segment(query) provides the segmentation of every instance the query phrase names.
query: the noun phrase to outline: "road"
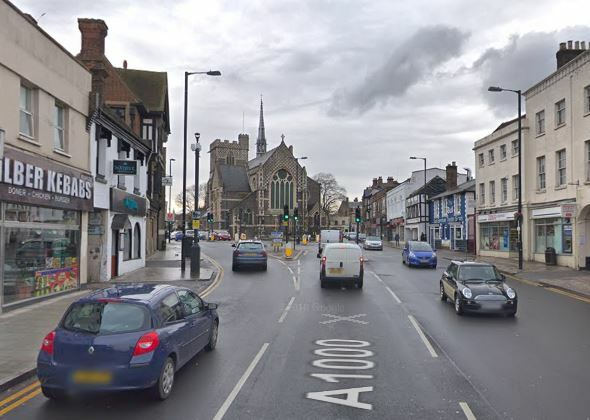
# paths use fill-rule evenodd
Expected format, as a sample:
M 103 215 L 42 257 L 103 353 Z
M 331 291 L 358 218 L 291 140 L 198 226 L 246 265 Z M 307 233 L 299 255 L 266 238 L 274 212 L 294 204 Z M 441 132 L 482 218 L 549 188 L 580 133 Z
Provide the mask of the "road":
M 220 339 L 215 352 L 200 354 L 178 374 L 172 397 L 162 403 L 147 401 L 142 393 L 126 393 L 57 405 L 38 395 L 6 414 L 2 419 L 62 419 L 66 418 L 103 419 L 320 419 L 334 418 L 417 419 L 505 418 L 528 419 L 587 419 L 590 415 L 590 402 L 587 397 L 590 386 L 590 333 L 586 323 L 590 317 L 590 305 L 543 289 L 515 282 L 511 284 L 519 292 L 519 312 L 515 319 L 491 316 L 456 316 L 450 303 L 442 303 L 438 296 L 438 282 L 446 261 L 440 261 L 438 270 L 410 269 L 402 265 L 398 249 L 368 252 L 363 289 L 319 288 L 318 265 L 313 246 L 297 261 L 285 262 L 270 258 L 268 272 L 232 272 L 230 243 L 204 243 L 203 250 L 224 268 L 224 279 L 206 300 L 219 303 Z

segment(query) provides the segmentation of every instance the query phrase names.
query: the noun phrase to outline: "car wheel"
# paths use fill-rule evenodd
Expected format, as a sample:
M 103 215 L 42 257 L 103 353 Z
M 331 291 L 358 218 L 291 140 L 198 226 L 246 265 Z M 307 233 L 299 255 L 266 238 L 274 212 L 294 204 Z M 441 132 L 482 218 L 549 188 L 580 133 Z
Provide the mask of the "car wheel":
M 406 264 L 405 258 L 406 257 L 402 256 L 402 264 L 406 265 L 404 264 Z
M 357 281 L 356 284 L 356 285 L 358 289 L 362 289 L 363 287 L 363 280 L 361 279 Z
M 514 318 L 516 314 L 516 311 L 512 311 L 512 312 L 507 313 L 507 317 Z
M 460 298 L 458 294 L 456 294 L 455 297 L 455 301 L 454 305 L 456 314 L 458 315 L 462 315 L 463 313 L 463 309 Z
M 175 372 L 175 365 L 173 360 L 171 357 L 167 357 L 164 363 L 159 377 L 157 382 L 151 390 L 152 397 L 158 400 L 164 400 L 168 398 L 171 394 L 174 382 Z
M 440 297 L 441 301 L 445 302 L 447 301 L 447 297 L 445 292 L 444 290 L 444 286 L 442 282 L 440 282 Z
M 262 267 L 263 272 L 264 271 L 267 271 L 267 264 L 264 264 Z
M 321 288 L 325 288 L 326 287 L 326 283 L 324 279 L 322 277 L 320 280 L 320 284 Z
M 207 351 L 211 351 L 215 349 L 218 338 L 218 320 L 214 320 L 211 329 L 210 337 L 209 342 L 206 346 L 205 348 Z
M 64 391 L 56 389 L 41 387 L 41 390 L 44 396 L 49 399 L 55 401 L 62 401 L 66 399 L 66 395 Z
M 236 264 L 232 264 L 232 271 L 234 271 L 234 272 L 238 270 L 238 266 Z

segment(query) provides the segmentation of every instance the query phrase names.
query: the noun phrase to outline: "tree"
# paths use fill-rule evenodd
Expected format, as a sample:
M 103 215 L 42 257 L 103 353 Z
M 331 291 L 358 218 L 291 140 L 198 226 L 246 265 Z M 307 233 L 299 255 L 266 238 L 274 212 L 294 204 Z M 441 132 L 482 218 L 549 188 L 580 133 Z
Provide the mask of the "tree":
M 329 173 L 319 173 L 312 178 L 320 184 L 320 198 L 321 212 L 326 215 L 329 226 L 330 222 L 330 216 L 334 215 L 338 209 L 340 202 L 346 198 L 346 189 L 338 184 L 338 183 L 333 175 Z
M 191 185 L 187 190 L 186 206 L 187 214 L 191 215 L 195 209 L 195 186 Z M 201 183 L 199 189 L 199 208 L 201 211 L 204 207 L 205 200 L 205 196 L 207 192 L 207 183 Z M 176 206 L 182 208 L 183 202 L 183 194 L 179 193 L 175 198 L 175 202 Z

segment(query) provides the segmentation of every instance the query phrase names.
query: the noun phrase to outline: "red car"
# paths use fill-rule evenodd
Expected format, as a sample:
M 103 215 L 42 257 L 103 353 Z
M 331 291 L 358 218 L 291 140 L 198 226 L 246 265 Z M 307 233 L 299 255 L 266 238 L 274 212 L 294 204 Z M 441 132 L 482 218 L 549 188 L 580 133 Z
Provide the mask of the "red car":
M 225 231 L 214 231 L 213 235 L 215 240 L 219 240 L 230 241 L 232 238 L 229 232 Z

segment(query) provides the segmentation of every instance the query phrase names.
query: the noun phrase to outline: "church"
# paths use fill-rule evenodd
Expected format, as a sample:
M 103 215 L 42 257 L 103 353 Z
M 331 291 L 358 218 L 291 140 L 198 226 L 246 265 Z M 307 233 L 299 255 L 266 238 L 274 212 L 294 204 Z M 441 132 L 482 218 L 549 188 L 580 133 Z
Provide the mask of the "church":
M 286 229 L 282 226 L 283 209 L 286 204 L 290 212 L 289 232 L 309 233 L 316 232 L 319 228 L 319 205 L 320 185 L 308 176 L 305 166 L 301 166 L 299 157 L 294 156 L 292 144 L 288 147 L 282 134 L 280 144 L 268 151 L 265 131 L 263 103 L 261 99 L 260 114 L 255 158 L 249 159 L 249 135 L 239 133 L 237 142 L 217 139 L 210 144 L 210 172 L 208 181 L 206 206 L 213 215 L 214 221 L 210 229 L 226 229 L 233 235 L 244 233 L 249 237 L 267 238 L 274 231 Z M 295 227 L 293 217 L 294 209 L 298 209 L 299 219 Z

